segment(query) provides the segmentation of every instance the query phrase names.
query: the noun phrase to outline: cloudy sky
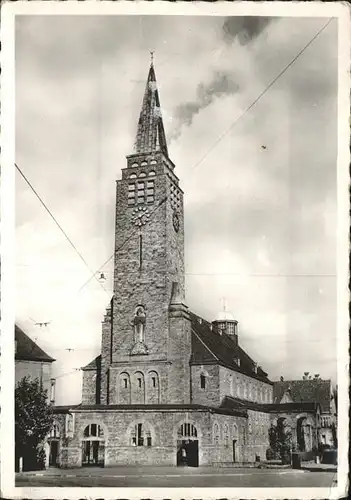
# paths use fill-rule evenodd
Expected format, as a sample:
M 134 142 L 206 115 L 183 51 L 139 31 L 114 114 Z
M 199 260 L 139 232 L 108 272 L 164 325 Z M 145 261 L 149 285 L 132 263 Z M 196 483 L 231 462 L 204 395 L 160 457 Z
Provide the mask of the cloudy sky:
M 336 379 L 336 221 L 337 21 L 333 21 L 251 109 L 230 129 L 237 119 L 326 23 L 325 18 L 129 17 L 20 16 L 16 22 L 16 161 L 93 271 L 103 270 L 108 276 L 103 289 L 94 278 L 81 290 L 92 274 L 55 225 L 21 176 L 16 173 L 16 319 L 19 325 L 56 360 L 57 404 L 80 402 L 81 367 L 99 353 L 102 316 L 112 294 L 112 260 L 102 266 L 113 254 L 115 183 L 126 165 L 125 156 L 131 153 L 150 60 L 149 50 L 155 50 L 155 67 L 170 154 L 185 192 L 185 242 L 187 304 L 192 310 L 210 320 L 215 318 L 226 297 L 227 307 L 239 321 L 240 343 L 272 377 L 300 378 L 305 371 Z M 40 321 L 51 321 L 46 329 L 34 325 Z

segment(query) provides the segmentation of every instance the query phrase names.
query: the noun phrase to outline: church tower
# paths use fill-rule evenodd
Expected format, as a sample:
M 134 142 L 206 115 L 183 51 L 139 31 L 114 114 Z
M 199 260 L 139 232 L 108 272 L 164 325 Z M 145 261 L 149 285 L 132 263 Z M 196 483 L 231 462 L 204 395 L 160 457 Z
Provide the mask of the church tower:
M 190 382 L 189 361 L 191 353 L 191 332 L 189 316 L 184 301 L 184 228 L 183 195 L 174 166 L 169 157 L 153 63 L 151 62 L 137 128 L 133 154 L 127 156 L 127 165 L 122 171 L 122 178 L 117 181 L 116 204 L 114 269 L 114 295 L 103 322 L 101 361 L 101 404 L 125 404 L 190 403 Z

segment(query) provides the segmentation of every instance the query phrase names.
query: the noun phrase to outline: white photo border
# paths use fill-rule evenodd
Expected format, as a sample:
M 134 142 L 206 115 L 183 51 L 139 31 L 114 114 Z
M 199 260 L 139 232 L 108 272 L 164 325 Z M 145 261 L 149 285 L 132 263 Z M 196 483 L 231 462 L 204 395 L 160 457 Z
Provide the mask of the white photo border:
M 155 499 L 172 498 L 253 498 L 258 499 L 293 498 L 306 499 L 339 498 L 347 495 L 348 480 L 349 404 L 348 390 L 349 386 L 349 316 L 348 312 L 349 298 L 349 191 L 350 94 L 350 7 L 348 3 L 298 2 L 174 2 L 161 1 L 151 2 L 67 1 L 51 1 L 8 2 L 1 6 L 1 70 L 2 74 L 1 89 L 1 140 L 2 144 L 1 179 L 1 340 L 1 441 L 1 492 L 3 497 L 17 499 L 74 498 L 150 498 Z M 14 239 L 15 203 L 14 195 L 15 131 L 14 95 L 15 69 L 15 16 L 20 15 L 110 15 L 187 15 L 218 16 L 239 15 L 334 18 L 338 18 L 338 30 L 339 88 L 338 103 L 337 220 L 337 281 L 338 403 L 338 440 L 339 446 L 338 469 L 338 485 L 333 488 L 141 488 L 73 488 L 15 487 L 14 456 L 14 348 L 13 336 L 15 312 L 14 303 Z

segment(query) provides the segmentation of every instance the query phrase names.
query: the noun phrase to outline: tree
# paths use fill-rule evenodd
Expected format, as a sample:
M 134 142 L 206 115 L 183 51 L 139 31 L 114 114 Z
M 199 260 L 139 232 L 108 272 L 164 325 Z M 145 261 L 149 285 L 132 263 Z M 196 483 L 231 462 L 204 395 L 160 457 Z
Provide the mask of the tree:
M 43 455 L 40 446 L 52 428 L 53 422 L 52 406 L 47 403 L 47 391 L 43 389 L 38 379 L 32 380 L 28 377 L 24 377 L 18 384 L 15 390 L 15 435 L 16 461 L 23 456 L 23 468 L 26 470 L 41 468 L 45 465 L 41 463 Z
M 269 430 L 269 434 L 270 448 L 272 449 L 275 459 L 281 459 L 283 463 L 290 463 L 291 441 L 292 435 L 290 430 L 286 427 L 285 423 L 285 419 L 279 418 L 275 426 L 272 424 Z

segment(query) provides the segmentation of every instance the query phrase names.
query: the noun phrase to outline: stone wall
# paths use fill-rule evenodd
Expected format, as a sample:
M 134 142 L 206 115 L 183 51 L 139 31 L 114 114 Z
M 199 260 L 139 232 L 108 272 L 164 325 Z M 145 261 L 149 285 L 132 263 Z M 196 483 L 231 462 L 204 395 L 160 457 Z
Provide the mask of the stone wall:
M 75 425 L 73 437 L 62 437 L 60 449 L 60 463 L 62 467 L 80 467 L 82 462 L 82 443 L 84 430 L 90 423 L 95 423 L 101 426 L 104 436 L 105 466 L 134 464 L 155 465 L 176 465 L 177 446 L 181 439 L 188 439 L 179 437 L 178 431 L 184 423 L 189 423 L 195 426 L 199 445 L 199 465 L 210 465 L 216 463 L 233 461 L 233 440 L 236 440 L 236 461 L 240 462 L 245 460 L 246 426 L 246 418 L 219 414 L 214 414 L 207 411 L 156 410 L 132 411 L 110 410 L 107 411 L 75 412 Z M 134 446 L 132 440 L 134 435 L 135 425 L 143 423 L 144 432 L 149 434 L 152 441 L 151 446 Z
M 234 462 L 239 463 L 246 462 L 247 459 L 245 451 L 247 436 L 247 419 L 242 417 L 235 417 L 227 415 L 213 414 L 211 421 L 211 433 L 210 437 L 211 441 L 211 445 L 208 450 L 210 454 L 210 458 L 213 464 L 228 463 Z
M 91 404 L 97 404 L 97 370 L 83 370 L 82 397 L 82 404 L 86 405 Z
M 132 365 L 126 364 L 122 366 L 116 365 L 110 367 L 110 404 L 155 404 L 166 401 L 168 389 L 168 375 L 169 367 L 168 363 L 162 362 L 154 362 L 150 368 L 149 364 L 140 362 L 138 365 L 135 361 Z M 138 380 L 141 379 L 141 384 Z
M 114 290 L 116 299 L 113 320 L 112 362 L 128 361 L 134 341 L 133 320 L 136 307 L 142 304 L 146 309 L 145 342 L 148 349 L 148 357 L 150 361 L 166 359 L 167 355 L 168 323 L 168 309 L 171 292 L 172 282 L 177 281 L 183 290 L 184 252 L 183 205 L 181 201 L 178 210 L 180 221 L 179 232 L 174 231 L 172 219 L 173 213 L 170 197 L 170 177 L 177 179 L 172 172 L 166 167 L 162 156 L 139 155 L 133 157 L 133 164 L 139 163 L 139 167 L 132 167 L 123 170 L 122 180 L 117 181 L 116 228 L 116 244 Z M 157 174 L 153 177 L 155 198 L 154 204 L 128 205 L 128 185 L 138 181 L 130 179 L 130 175 L 146 174 L 142 181 L 147 181 L 151 169 Z M 149 222 L 138 228 L 133 223 L 134 212 L 139 206 L 148 210 L 150 215 Z M 142 267 L 139 266 L 140 235 L 142 239 Z M 167 197 L 167 201 L 158 206 Z M 153 160 L 157 164 L 150 164 Z M 141 166 L 144 162 L 148 165 Z
M 271 403 L 273 400 L 273 386 L 270 384 L 244 374 L 229 369 L 221 366 L 219 369 L 220 371 L 220 401 L 227 395 L 228 395 L 245 400 L 261 403 Z
M 192 398 L 192 403 L 197 404 L 213 406 L 219 406 L 221 401 L 219 387 L 220 386 L 219 379 L 220 368 L 219 365 L 207 365 L 199 366 L 191 366 L 191 376 Z M 201 388 L 201 375 L 205 376 L 205 388 Z
M 261 461 L 266 459 L 266 452 L 269 447 L 269 437 L 270 415 L 266 413 L 248 410 L 248 428 L 246 452 L 247 456 L 247 461 L 254 462 L 256 456 L 259 456 Z
M 270 414 L 270 422 L 273 426 L 277 424 L 278 419 L 285 419 L 285 426 L 291 431 L 292 435 L 292 444 L 298 449 L 297 429 L 299 419 L 303 422 L 304 426 L 308 425 L 311 429 L 311 433 L 309 437 L 309 442 L 306 442 L 306 451 L 312 450 L 312 448 L 317 447 L 318 443 L 318 427 L 317 415 L 313 413 L 304 412 L 298 413 L 287 413 L 282 412 L 280 413 Z

